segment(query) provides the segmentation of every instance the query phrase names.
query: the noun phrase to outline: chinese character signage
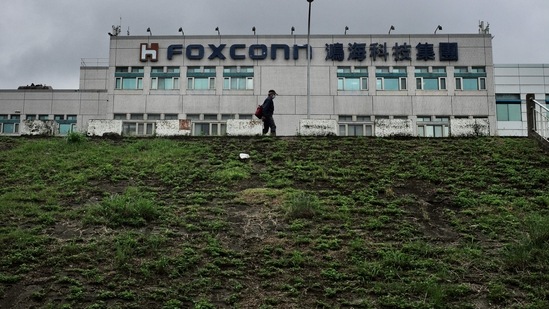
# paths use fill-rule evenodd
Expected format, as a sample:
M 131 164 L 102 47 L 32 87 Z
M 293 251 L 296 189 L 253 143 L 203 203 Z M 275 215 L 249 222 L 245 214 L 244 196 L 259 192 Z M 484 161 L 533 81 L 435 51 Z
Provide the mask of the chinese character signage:
M 413 47 L 405 43 L 401 44 L 397 43 L 392 47 L 392 55 L 388 49 L 387 43 L 372 43 L 367 47 L 365 43 L 356 43 L 348 44 L 348 53 L 347 60 L 353 60 L 364 61 L 368 56 L 367 52 L 372 61 L 382 60 L 386 61 L 391 55 L 394 61 L 411 61 L 413 56 Z M 439 43 L 439 61 L 458 61 L 458 43 Z M 415 47 L 415 60 L 432 61 L 436 60 L 434 45 L 426 42 L 424 43 L 418 43 Z M 326 60 L 338 61 L 340 62 L 345 60 L 345 51 L 342 43 L 336 43 L 332 44 L 326 44 Z

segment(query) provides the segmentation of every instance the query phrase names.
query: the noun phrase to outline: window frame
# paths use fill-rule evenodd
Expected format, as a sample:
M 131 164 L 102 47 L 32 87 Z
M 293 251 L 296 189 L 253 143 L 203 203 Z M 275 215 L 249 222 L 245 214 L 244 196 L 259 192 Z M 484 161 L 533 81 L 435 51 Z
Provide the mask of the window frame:
M 125 136 L 154 136 L 156 133 L 156 122 L 152 121 L 123 121 L 122 124 L 122 135 Z M 127 131 L 127 127 L 131 125 L 135 125 L 135 128 L 132 133 Z
M 216 77 L 187 77 L 187 90 L 215 90 L 215 81 Z M 207 78 L 208 84 L 208 88 L 196 88 L 196 81 L 197 79 L 202 80 L 206 80 Z

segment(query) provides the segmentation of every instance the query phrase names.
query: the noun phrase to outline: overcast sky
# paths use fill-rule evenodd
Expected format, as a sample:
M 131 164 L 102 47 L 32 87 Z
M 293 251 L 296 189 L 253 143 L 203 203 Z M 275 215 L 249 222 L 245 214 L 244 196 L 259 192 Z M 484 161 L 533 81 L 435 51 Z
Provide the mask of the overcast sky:
M 154 35 L 179 35 L 178 30 L 182 26 L 186 35 L 217 34 L 214 28 L 219 27 L 222 35 L 250 35 L 252 26 L 256 27 L 257 34 L 289 34 L 292 26 L 296 28 L 295 34 L 307 34 L 308 1 L 304 0 L 58 0 L 3 0 L 0 14 L 0 89 L 12 89 L 33 83 L 50 85 L 55 89 L 77 89 L 79 82 L 79 69 L 81 58 L 108 58 L 109 38 L 107 33 L 112 31 L 112 25 L 122 24 L 122 36 L 129 30 L 131 35 L 147 35 L 146 28 L 150 27 Z M 480 20 L 490 23 L 490 31 L 493 36 L 494 64 L 521 63 L 549 63 L 549 0 L 385 0 L 381 1 L 359 0 L 316 0 L 312 3 L 311 34 L 343 34 L 345 26 L 349 27 L 348 34 L 386 34 L 392 24 L 396 29 L 391 33 L 400 34 L 432 34 L 439 23 L 443 28 L 440 34 L 477 33 Z

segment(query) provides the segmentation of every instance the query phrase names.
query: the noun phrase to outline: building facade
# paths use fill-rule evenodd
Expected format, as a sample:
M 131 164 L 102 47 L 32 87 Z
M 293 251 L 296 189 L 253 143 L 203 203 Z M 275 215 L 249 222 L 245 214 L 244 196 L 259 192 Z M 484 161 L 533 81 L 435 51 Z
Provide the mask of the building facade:
M 525 101 L 527 94 L 534 94 L 537 101 L 541 103 L 549 104 L 549 65 L 545 64 L 508 64 L 504 65 L 495 65 L 496 95 L 496 107 L 498 134 L 504 136 L 528 136 L 526 117 L 527 113 Z
M 111 36 L 108 63 L 83 63 L 80 69 L 80 86 L 78 90 L 55 90 L 39 87 L 0 91 L 0 134 L 65 134 L 73 130 L 95 135 L 114 133 L 125 135 L 217 135 L 232 134 L 232 127 L 249 123 L 255 128 L 262 126 L 253 116 L 256 106 L 263 102 L 269 89 L 275 89 L 279 95 L 275 100 L 275 118 L 278 135 L 303 135 L 304 120 L 328 124 L 329 132 L 338 135 L 378 136 L 399 135 L 438 137 L 478 134 L 492 135 L 513 132 L 515 124 L 500 119 L 503 114 L 503 96 L 496 95 L 497 84 L 492 56 L 491 36 L 487 34 L 413 35 L 315 35 L 310 37 L 310 49 L 307 44 L 308 38 L 302 35 L 220 36 Z M 502 89 L 502 93 L 517 94 L 510 89 Z M 310 101 L 306 94 L 310 80 Z M 307 57 L 309 50 L 311 55 L 310 66 Z M 515 108 L 510 105 L 511 116 Z

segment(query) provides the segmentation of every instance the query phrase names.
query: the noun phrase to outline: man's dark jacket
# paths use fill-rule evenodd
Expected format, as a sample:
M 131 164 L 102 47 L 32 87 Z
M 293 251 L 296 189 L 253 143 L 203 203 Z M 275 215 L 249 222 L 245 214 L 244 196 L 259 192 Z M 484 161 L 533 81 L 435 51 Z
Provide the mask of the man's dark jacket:
M 274 103 L 271 97 L 269 97 L 271 96 L 267 97 L 262 105 L 263 115 L 266 116 L 272 116 L 274 112 Z

